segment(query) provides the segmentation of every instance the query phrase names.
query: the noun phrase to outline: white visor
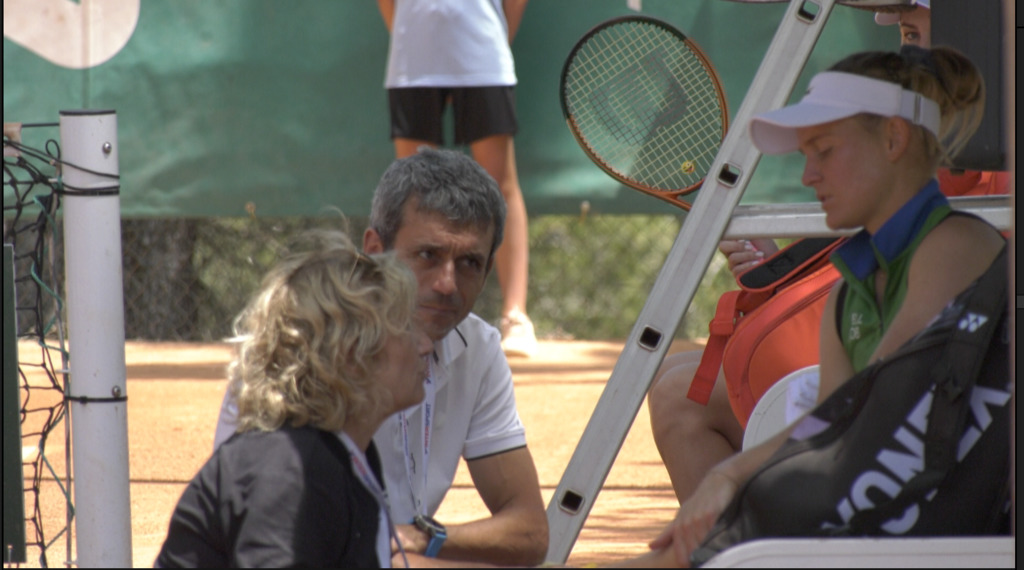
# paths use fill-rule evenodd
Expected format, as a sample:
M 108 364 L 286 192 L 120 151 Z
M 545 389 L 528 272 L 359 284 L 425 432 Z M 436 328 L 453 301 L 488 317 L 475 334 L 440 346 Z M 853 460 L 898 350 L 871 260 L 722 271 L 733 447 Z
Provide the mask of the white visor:
M 749 124 L 749 134 L 756 148 L 764 154 L 780 154 L 795 151 L 799 147 L 796 129 L 819 125 L 851 117 L 861 113 L 868 113 L 886 117 L 902 117 L 929 130 L 938 137 L 940 121 L 940 110 L 936 102 L 911 90 L 907 90 L 896 84 L 855 74 L 840 72 L 824 72 L 816 75 L 811 81 L 807 93 L 799 103 L 755 116 Z
M 880 11 L 875 13 L 874 18 L 876 23 L 880 25 L 891 25 L 898 24 L 900 21 L 902 12 L 898 11 Z M 930 10 L 930 0 L 911 0 L 910 5 L 917 5 Z
M 897 24 L 900 22 L 900 13 L 896 12 L 875 12 L 874 19 L 876 24 L 885 26 Z

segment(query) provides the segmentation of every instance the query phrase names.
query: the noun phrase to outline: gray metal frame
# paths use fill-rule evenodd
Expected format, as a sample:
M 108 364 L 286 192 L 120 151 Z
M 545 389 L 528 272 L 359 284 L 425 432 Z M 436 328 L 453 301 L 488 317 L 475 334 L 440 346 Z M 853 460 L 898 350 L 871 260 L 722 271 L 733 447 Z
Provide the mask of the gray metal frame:
M 810 203 L 751 205 L 737 206 L 722 238 L 728 239 L 783 238 L 836 236 L 852 233 L 832 230 L 825 225 L 824 214 L 817 202 Z M 1012 224 L 1009 195 L 983 196 L 955 197 L 948 199 L 954 209 L 966 211 L 976 214 L 1001 230 L 1009 229 Z

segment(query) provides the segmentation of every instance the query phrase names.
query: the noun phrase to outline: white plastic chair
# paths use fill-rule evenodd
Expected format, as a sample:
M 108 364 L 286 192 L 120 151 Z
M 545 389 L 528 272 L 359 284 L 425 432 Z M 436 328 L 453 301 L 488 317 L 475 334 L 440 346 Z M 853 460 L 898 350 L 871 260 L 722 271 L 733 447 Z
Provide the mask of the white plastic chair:
M 770 539 L 747 542 L 723 551 L 701 567 L 711 568 L 737 568 L 752 567 L 775 568 L 825 568 L 844 567 L 867 568 L 936 568 L 940 567 L 1015 568 L 1015 542 L 1013 536 L 995 537 L 887 538 Z
M 760 399 L 752 412 L 747 424 L 742 444 L 743 450 L 752 447 L 778 433 L 813 405 L 817 392 L 818 365 L 812 365 L 793 372 L 776 382 Z

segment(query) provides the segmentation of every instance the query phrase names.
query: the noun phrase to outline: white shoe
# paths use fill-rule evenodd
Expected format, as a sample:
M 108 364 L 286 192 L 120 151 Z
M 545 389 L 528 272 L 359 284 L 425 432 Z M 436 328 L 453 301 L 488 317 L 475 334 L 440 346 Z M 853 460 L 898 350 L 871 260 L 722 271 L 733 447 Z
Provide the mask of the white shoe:
M 524 314 L 518 311 L 501 319 L 500 328 L 502 336 L 501 346 L 506 357 L 530 357 L 537 351 L 537 342 L 532 321 Z

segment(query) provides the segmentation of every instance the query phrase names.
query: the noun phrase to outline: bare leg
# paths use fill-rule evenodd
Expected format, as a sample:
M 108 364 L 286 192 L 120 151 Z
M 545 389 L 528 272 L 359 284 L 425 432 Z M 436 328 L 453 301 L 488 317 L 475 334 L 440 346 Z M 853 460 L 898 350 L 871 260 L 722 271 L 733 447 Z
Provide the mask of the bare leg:
M 516 312 L 526 313 L 529 256 L 528 245 L 527 214 L 517 174 L 513 140 L 510 135 L 494 135 L 471 143 L 471 151 L 474 158 L 498 183 L 507 205 L 507 216 L 503 242 L 496 254 L 496 268 L 503 297 L 502 316 L 508 316 Z
M 395 155 L 398 159 L 407 157 L 415 154 L 420 146 L 428 146 L 434 148 L 438 147 L 434 143 L 412 139 L 400 138 L 394 138 L 393 141 L 395 149 Z
M 686 397 L 700 360 L 701 350 L 673 354 L 666 357 L 653 382 L 648 397 L 648 402 L 654 439 L 667 469 L 679 502 L 683 502 L 690 496 L 704 476 L 713 466 L 740 450 L 742 443 L 743 431 L 730 406 L 724 378 L 720 372 L 706 407 Z

